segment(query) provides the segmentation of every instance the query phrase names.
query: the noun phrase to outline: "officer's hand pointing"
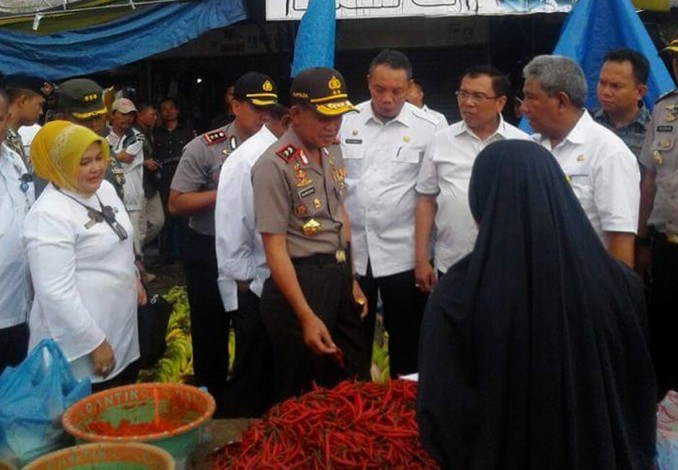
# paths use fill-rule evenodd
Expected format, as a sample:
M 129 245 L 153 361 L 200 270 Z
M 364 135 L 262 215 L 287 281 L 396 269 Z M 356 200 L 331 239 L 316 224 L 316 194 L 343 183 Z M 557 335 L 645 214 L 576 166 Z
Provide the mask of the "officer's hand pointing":
M 324 323 L 315 315 L 311 315 L 301 325 L 305 344 L 312 350 L 314 354 L 334 354 L 337 350 L 336 346 L 333 342 L 331 336 Z

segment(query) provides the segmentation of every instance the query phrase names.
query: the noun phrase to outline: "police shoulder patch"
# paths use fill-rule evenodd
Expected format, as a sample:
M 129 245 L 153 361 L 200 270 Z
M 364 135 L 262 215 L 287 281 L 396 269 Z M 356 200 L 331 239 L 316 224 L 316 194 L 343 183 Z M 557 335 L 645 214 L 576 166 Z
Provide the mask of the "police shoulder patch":
M 277 156 L 287 163 L 290 163 L 300 151 L 299 149 L 290 144 L 287 144 L 275 152 Z
M 658 97 L 655 101 L 655 103 L 656 103 L 662 100 L 667 97 L 671 96 L 675 94 L 678 94 L 678 89 L 675 89 L 664 93 Z
M 210 146 L 223 141 L 227 139 L 227 136 L 225 132 L 221 130 L 215 130 L 208 132 L 204 133 L 201 137 L 203 141 L 206 145 Z

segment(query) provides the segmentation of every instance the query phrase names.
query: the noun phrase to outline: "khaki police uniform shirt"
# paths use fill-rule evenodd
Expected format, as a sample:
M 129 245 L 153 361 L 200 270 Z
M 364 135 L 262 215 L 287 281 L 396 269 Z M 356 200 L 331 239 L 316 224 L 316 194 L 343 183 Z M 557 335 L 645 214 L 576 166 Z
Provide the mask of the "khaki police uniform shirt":
M 286 134 L 267 149 L 251 170 L 254 195 L 254 205 L 257 230 L 261 233 L 286 234 L 287 250 L 291 258 L 303 257 L 317 254 L 332 254 L 345 245 L 341 232 L 343 225 L 339 209 L 345 194 L 345 170 L 339 147 L 335 146 L 322 149 L 320 166 L 313 162 L 304 152 L 300 140 L 291 128 Z
M 191 140 L 185 147 L 171 185 L 171 189 L 183 193 L 199 192 L 217 189 L 219 176 L 221 167 L 226 158 L 235 150 L 242 140 L 236 133 L 235 126 L 231 123 L 225 127 L 205 133 Z M 214 235 L 214 208 L 189 215 L 189 227 L 194 230 L 204 235 Z
M 656 192 L 653 209 L 648 221 L 648 225 L 652 225 L 658 230 L 665 233 L 678 233 L 678 89 L 660 98 L 655 104 L 640 155 L 640 162 L 646 168 L 655 172 Z

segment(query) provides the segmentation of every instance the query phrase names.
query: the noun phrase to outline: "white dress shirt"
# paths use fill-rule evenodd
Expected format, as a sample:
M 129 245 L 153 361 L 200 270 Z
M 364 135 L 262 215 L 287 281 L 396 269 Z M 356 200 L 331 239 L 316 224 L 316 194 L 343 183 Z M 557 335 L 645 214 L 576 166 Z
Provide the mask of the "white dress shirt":
M 29 311 L 32 298 L 32 290 L 28 262 L 22 242 L 22 233 L 24 220 L 34 200 L 34 190 L 33 183 L 26 183 L 22 186 L 21 176 L 27 174 L 27 170 L 21 157 L 3 143 L 0 147 L 0 329 L 8 328 L 25 322 Z
M 35 288 L 35 298 L 29 318 L 30 339 L 28 348 L 33 349 L 43 338 L 53 338 L 63 351 L 77 379 L 88 376 L 95 382 L 103 381 L 102 377 L 94 374 L 92 361 L 89 354 L 107 338 L 112 348 L 117 362 L 108 379 L 113 378 L 139 356 L 136 278 L 131 235 L 122 241 L 106 222 L 91 223 L 87 209 L 49 184 L 28 213 L 24 227 L 24 240 Z M 103 205 L 109 205 L 114 209 L 117 220 L 130 235 L 132 227 L 124 206 L 110 183 L 103 181 L 97 193 Z M 87 197 L 63 190 L 67 194 L 88 206 L 100 210 L 96 195 Z
M 125 151 L 133 156 L 132 160 L 128 163 L 119 161 L 124 173 L 125 181 L 123 188 L 124 192 L 124 200 L 125 206 L 128 211 L 138 211 L 143 210 L 145 200 L 143 188 L 143 163 L 144 159 L 143 144 L 143 136 L 138 130 L 131 128 L 136 140 L 130 146 L 127 132 L 124 136 L 119 136 L 111 129 L 106 138 L 116 154 Z
M 41 126 L 37 123 L 30 126 L 23 126 L 19 127 L 18 132 L 21 137 L 24 153 L 26 156 L 30 158 L 30 146 L 36 134 L 41 130 Z
M 528 134 L 505 122 L 499 114 L 499 124 L 495 132 L 485 140 L 481 140 L 462 120 L 436 133 L 425 154 L 415 190 L 420 194 L 430 196 L 437 195 L 436 200 L 434 259 L 435 268 L 445 273 L 448 268 L 472 250 L 477 236 L 477 228 L 469 207 L 468 192 L 472 168 L 478 154 L 490 143 L 506 139 L 529 139 Z
M 445 116 L 441 113 L 428 107 L 425 103 L 421 109 L 428 113 L 435 118 L 438 122 L 438 129 L 442 129 L 448 126 L 448 122 Z
M 603 232 L 614 232 L 637 233 L 640 195 L 640 174 L 637 161 L 634 155 L 619 137 L 603 126 L 595 122 L 587 111 L 584 111 L 576 125 L 562 142 L 552 149 L 549 139 L 537 133 L 532 138 L 551 151 L 567 176 L 576 195 L 596 232 L 605 246 L 608 242 Z
M 237 287 L 236 281 L 252 280 L 249 289 L 260 298 L 264 282 L 270 274 L 267 266 L 260 234 L 256 231 L 251 174 L 251 169 L 258 159 L 277 139 L 264 124 L 261 130 L 244 142 L 230 154 L 223 164 L 220 171 L 215 212 L 215 237 L 218 268 L 218 285 L 225 311 L 233 311 L 238 309 Z
M 416 201 L 415 185 L 425 150 L 438 126 L 437 121 L 424 111 L 406 102 L 397 117 L 384 123 L 372 113 L 371 101 L 358 104 L 359 113 L 351 113 L 344 116 L 339 135 L 346 171 L 347 197 L 344 202 L 350 219 L 352 235 L 352 248 L 356 273 L 365 276 L 369 259 L 374 277 L 388 276 L 413 269 L 415 264 L 414 231 L 414 221 Z

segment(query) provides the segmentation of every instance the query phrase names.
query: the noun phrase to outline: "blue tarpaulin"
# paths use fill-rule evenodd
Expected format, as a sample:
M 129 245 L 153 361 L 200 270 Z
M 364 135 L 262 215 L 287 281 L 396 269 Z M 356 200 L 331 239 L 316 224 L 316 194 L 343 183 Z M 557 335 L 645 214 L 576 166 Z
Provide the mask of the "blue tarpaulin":
M 569 57 L 577 61 L 584 71 L 588 84 L 587 109 L 597 108 L 596 87 L 603 58 L 608 50 L 619 47 L 626 47 L 634 49 L 644 54 L 650 63 L 650 74 L 648 80 L 648 91 L 644 100 L 649 110 L 660 95 L 674 88 L 674 83 L 633 6 L 630 0 L 578 0 L 568 17 L 553 53 Z
M 291 76 L 295 76 L 303 69 L 316 66 L 333 67 L 334 63 L 335 36 L 336 26 L 336 13 L 334 0 L 310 0 L 309 6 L 302 18 L 297 34 Z
M 227 26 L 246 17 L 242 0 L 202 0 L 167 4 L 140 9 L 118 20 L 95 27 L 46 35 L 37 35 L 0 29 L 0 72 L 4 74 L 17 73 L 33 74 L 51 80 L 56 80 L 111 69 L 177 47 L 211 29 Z

